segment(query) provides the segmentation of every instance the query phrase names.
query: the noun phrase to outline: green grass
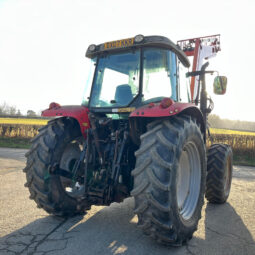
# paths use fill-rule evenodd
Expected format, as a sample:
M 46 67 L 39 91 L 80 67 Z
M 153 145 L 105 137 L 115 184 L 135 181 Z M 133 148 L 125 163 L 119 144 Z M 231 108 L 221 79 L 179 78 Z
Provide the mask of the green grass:
M 253 157 L 252 159 L 248 157 L 245 156 L 235 155 L 233 157 L 233 163 L 234 165 L 249 166 L 253 166 L 254 168 L 255 164 L 255 160 Z
M 0 147 L 14 148 L 18 148 L 27 149 L 30 147 L 30 139 L 28 138 L 14 138 L 4 137 L 0 137 Z

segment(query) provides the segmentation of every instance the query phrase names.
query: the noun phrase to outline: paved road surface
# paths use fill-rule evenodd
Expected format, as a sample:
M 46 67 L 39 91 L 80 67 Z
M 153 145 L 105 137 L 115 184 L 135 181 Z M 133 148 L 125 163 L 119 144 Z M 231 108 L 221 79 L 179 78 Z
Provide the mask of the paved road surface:
M 84 216 L 79 216 L 69 219 L 63 219 L 51 216 L 36 207 L 34 202 L 28 199 L 29 194 L 27 189 L 23 186 L 26 178 L 21 170 L 25 164 L 24 156 L 25 150 L 6 149 L 0 148 L 0 254 L 34 254 L 38 255 L 79 254 L 89 255 L 98 254 L 106 255 L 125 254 L 144 255 L 151 254 L 155 255 L 198 254 L 204 255 L 208 254 L 231 255 L 255 255 L 255 178 L 255 168 L 247 167 L 234 167 L 234 175 L 230 197 L 227 204 L 221 205 L 213 205 L 205 203 L 203 210 L 203 216 L 199 224 L 198 230 L 191 241 L 186 245 L 180 248 L 170 248 L 159 245 L 142 234 L 141 230 L 136 227 L 137 218 L 132 214 L 133 200 L 130 198 L 119 204 L 115 203 L 108 207 L 94 207 Z

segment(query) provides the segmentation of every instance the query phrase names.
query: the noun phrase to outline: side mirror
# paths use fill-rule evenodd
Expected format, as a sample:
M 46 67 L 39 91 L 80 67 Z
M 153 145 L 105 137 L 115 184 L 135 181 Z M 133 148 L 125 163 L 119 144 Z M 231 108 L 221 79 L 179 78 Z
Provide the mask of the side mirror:
M 214 88 L 214 93 L 217 95 L 224 95 L 226 93 L 227 81 L 227 77 L 223 76 L 216 76 L 214 80 L 213 86 Z

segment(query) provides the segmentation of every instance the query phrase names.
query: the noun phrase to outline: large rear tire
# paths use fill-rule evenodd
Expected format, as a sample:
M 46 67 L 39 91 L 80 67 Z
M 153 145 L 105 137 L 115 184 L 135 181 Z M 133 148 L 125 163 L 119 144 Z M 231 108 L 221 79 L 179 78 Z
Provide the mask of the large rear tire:
M 50 167 L 56 164 L 60 165 L 61 168 L 67 171 L 71 171 L 75 161 L 79 158 L 80 152 L 79 140 L 81 136 L 79 125 L 73 119 L 58 119 L 49 122 L 48 125 L 42 128 L 37 136 L 33 139 L 31 148 L 26 155 L 27 159 L 27 164 L 24 169 L 27 181 L 25 185 L 30 190 L 30 199 L 34 200 L 39 208 L 42 208 L 49 213 L 60 216 L 68 216 L 83 213 L 85 209 L 89 209 L 89 205 L 80 205 L 80 197 L 79 189 L 71 190 L 71 180 L 61 176 L 52 174 L 50 172 Z
M 147 132 L 141 136 L 141 144 L 140 148 L 136 153 L 136 166 L 132 173 L 134 177 L 134 188 L 131 193 L 135 201 L 135 207 L 134 211 L 138 216 L 138 225 L 143 229 L 144 233 L 149 235 L 154 239 L 161 243 L 169 245 L 179 246 L 191 238 L 194 231 L 196 231 L 198 222 L 201 217 L 201 210 L 203 205 L 204 197 L 206 174 L 206 161 L 204 140 L 199 127 L 193 119 L 189 116 L 181 116 L 165 120 L 155 121 L 147 125 Z
M 213 144 L 208 151 L 207 171 L 206 190 L 205 195 L 208 201 L 212 203 L 216 203 L 221 204 L 226 202 L 229 197 L 232 179 L 233 165 L 232 160 L 233 156 L 231 147 L 229 145 L 221 144 Z

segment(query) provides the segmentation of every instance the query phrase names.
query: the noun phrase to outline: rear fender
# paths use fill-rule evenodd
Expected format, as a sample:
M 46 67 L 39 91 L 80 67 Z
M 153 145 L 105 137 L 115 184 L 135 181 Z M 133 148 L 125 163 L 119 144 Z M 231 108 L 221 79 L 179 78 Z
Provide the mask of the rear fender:
M 83 106 L 60 106 L 57 104 L 56 104 L 51 107 L 50 108 L 43 111 L 42 112 L 42 116 L 45 117 L 68 117 L 73 118 L 77 120 L 80 126 L 81 132 L 84 137 L 86 137 L 85 131 L 89 128 L 90 128 L 90 125 L 88 115 L 89 111 L 87 107 Z
M 171 106 L 164 108 L 158 103 L 152 103 L 143 107 L 138 108 L 130 114 L 129 118 L 131 129 L 131 135 L 132 139 L 136 144 L 140 144 L 140 135 L 146 131 L 146 126 L 149 122 L 153 121 L 158 118 L 163 118 L 163 119 L 178 115 L 183 114 L 189 115 L 195 118 L 200 127 L 201 131 L 204 136 L 204 140 L 206 137 L 206 128 L 203 120 L 203 116 L 199 108 L 195 105 L 191 103 L 182 103 L 173 101 Z

